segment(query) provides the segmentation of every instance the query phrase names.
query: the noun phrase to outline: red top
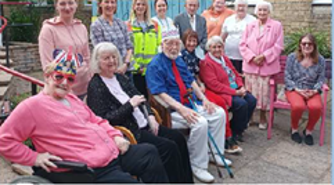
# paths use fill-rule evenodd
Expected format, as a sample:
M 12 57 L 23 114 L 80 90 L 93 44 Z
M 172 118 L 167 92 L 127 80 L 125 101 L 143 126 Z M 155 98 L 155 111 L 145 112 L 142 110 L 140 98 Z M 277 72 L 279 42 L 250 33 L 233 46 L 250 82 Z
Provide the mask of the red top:
M 236 90 L 230 87 L 229 78 L 227 74 L 220 64 L 219 64 L 212 59 L 209 55 L 210 54 L 206 54 L 205 59 L 200 62 L 200 76 L 206 87 L 208 89 L 220 96 L 224 99 L 226 104 L 230 106 L 231 106 L 232 100 L 232 96 L 236 94 Z M 236 77 L 235 80 L 238 86 L 239 87 L 243 86 L 242 78 L 239 75 L 239 74 L 233 66 L 230 60 L 224 55 L 223 55 L 226 65 L 227 66 L 232 70 Z

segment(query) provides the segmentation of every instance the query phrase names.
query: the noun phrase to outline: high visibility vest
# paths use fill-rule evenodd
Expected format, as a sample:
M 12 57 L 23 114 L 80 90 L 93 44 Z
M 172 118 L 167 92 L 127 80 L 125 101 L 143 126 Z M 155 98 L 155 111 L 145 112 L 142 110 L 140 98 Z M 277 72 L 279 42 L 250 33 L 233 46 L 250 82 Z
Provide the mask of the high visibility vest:
M 143 31 L 141 27 L 139 27 L 132 25 L 128 20 L 127 24 L 128 30 L 131 36 L 131 39 L 133 43 L 134 49 L 132 59 L 133 62 L 134 60 L 134 66 L 133 64 L 134 70 L 144 69 L 142 75 L 145 75 L 147 66 L 151 60 L 158 52 L 158 48 L 161 42 L 161 33 L 160 29 L 158 25 L 159 24 L 152 20 L 153 24 L 154 25 L 149 25 L 149 26 L 146 32 Z

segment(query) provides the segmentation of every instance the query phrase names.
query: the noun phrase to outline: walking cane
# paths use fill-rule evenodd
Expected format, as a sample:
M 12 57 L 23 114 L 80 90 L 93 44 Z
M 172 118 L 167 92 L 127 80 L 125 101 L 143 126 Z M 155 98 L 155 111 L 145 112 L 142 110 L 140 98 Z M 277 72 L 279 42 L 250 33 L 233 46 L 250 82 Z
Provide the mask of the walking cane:
M 226 162 L 225 159 L 224 155 L 222 154 L 215 141 L 210 131 L 208 129 L 208 134 L 209 138 L 213 144 L 218 153 L 218 154 L 223 162 L 226 169 L 228 173 L 231 178 L 234 178 L 234 175 L 229 167 Z M 189 92 L 183 97 L 188 99 L 194 111 L 198 112 L 197 108 L 191 98 L 191 96 L 190 98 L 192 92 L 191 91 L 187 91 Z M 216 162 L 216 159 L 215 158 L 213 154 L 214 162 Z M 210 147 L 210 144 L 209 145 Z

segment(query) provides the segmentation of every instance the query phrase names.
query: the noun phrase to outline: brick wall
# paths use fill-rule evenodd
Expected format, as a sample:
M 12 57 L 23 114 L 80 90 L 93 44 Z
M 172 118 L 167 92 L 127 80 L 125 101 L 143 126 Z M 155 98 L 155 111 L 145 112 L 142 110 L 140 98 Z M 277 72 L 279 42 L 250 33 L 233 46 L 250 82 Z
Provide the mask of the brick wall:
M 38 50 L 38 44 L 27 43 L 13 42 L 12 42 L 9 48 L 9 56 L 12 61 L 13 59 L 13 64 L 10 66 L 13 67 L 15 71 L 16 70 L 23 73 L 33 72 L 40 71 L 41 67 L 40 58 Z M 5 51 L 5 47 L 0 47 L 0 51 Z

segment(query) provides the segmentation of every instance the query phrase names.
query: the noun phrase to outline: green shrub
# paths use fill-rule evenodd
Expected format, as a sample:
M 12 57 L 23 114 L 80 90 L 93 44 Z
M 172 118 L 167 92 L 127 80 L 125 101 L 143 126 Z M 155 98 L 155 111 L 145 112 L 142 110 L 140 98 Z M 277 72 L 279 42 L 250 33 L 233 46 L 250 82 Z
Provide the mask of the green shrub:
M 306 29 L 300 29 L 294 32 L 286 34 L 285 37 L 285 45 L 284 54 L 287 55 L 293 52 L 295 52 L 298 47 L 300 37 L 307 33 L 311 33 L 315 36 L 317 43 L 319 53 L 325 57 L 326 58 L 331 58 L 332 55 L 331 50 L 330 42 L 330 38 L 327 32 L 323 31 L 316 31 L 313 29 L 310 28 Z

